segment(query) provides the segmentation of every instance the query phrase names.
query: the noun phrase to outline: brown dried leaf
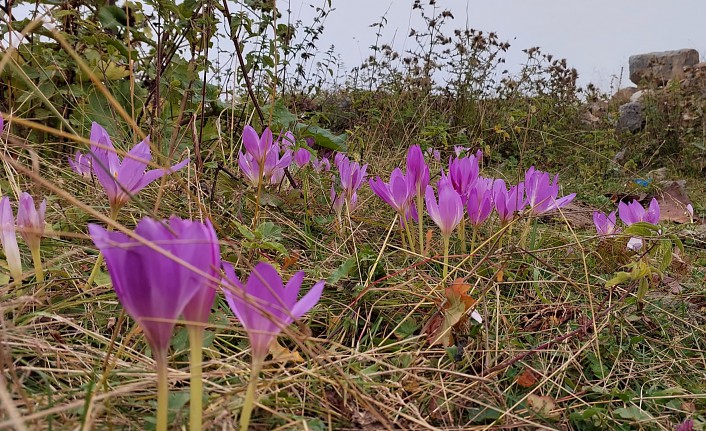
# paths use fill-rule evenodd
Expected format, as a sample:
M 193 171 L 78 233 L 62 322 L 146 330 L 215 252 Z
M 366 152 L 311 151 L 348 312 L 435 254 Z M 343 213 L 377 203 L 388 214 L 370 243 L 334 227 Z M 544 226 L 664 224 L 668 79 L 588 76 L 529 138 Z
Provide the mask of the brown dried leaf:
M 286 270 L 290 267 L 294 265 L 299 261 L 300 255 L 298 252 L 292 252 L 291 255 L 284 258 L 284 262 L 282 267 L 282 271 Z
M 270 345 L 269 352 L 272 356 L 272 360 L 276 362 L 283 363 L 290 362 L 297 363 L 301 363 L 305 362 L 298 351 L 290 350 L 283 346 L 276 340 Z
M 558 409 L 555 401 L 552 397 L 548 396 L 542 396 L 534 394 L 530 394 L 527 398 L 527 401 L 530 408 L 540 415 L 547 418 L 553 418 L 555 419 L 560 417 L 560 412 L 556 410 Z
M 538 381 L 538 377 L 536 373 L 529 367 L 525 367 L 522 373 L 517 376 L 516 381 L 518 385 L 524 388 L 529 388 L 535 385 Z

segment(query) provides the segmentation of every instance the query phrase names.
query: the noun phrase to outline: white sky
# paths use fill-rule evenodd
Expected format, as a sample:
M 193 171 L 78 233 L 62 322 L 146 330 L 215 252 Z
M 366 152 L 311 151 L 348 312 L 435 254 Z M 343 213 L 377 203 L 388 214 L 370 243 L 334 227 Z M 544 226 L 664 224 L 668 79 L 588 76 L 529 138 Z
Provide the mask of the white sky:
M 580 76 L 580 86 L 592 82 L 605 90 L 609 90 L 613 76 L 618 77 L 624 68 L 621 88 L 629 84 L 628 59 L 631 54 L 687 48 L 698 49 L 702 60 L 706 53 L 706 0 L 437 0 L 437 7 L 451 10 L 455 17 L 449 29 L 467 27 L 498 33 L 501 41 L 508 41 L 512 46 L 506 56 L 508 69 L 517 70 L 525 58 L 522 49 L 539 46 L 543 53 L 568 60 L 568 65 L 577 69 Z M 332 43 L 348 69 L 357 65 L 372 52 L 367 48 L 375 42 L 375 29 L 368 27 L 386 13 L 388 23 L 383 31 L 382 44 L 395 41 L 394 46 L 400 53 L 411 40 L 407 38 L 410 28 L 421 28 L 418 11 L 411 11 L 412 0 L 331 0 L 335 9 L 327 19 L 320 46 L 324 50 Z M 278 6 L 282 11 L 290 5 L 293 21 L 297 19 L 309 22 L 312 15 L 310 4 L 321 5 L 327 0 L 278 0 Z M 617 86 L 617 79 L 612 83 Z

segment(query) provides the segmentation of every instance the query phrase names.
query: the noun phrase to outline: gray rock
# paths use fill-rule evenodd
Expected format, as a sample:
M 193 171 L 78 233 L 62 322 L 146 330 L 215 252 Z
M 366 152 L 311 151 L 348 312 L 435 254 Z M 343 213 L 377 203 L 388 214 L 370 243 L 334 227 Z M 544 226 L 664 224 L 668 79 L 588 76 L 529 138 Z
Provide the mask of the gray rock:
M 644 80 L 651 84 L 664 85 L 671 79 L 682 79 L 684 76 L 684 67 L 688 67 L 696 65 L 699 61 L 699 54 L 697 50 L 693 49 L 682 49 L 673 51 L 657 52 L 636 55 L 629 57 L 629 62 L 630 80 L 636 84 L 641 84 Z
M 636 92 L 630 97 L 629 101 L 632 102 L 641 102 L 644 97 L 652 93 L 652 91 L 648 89 L 644 89 L 646 90 L 641 90 Z
M 643 115 L 643 106 L 641 102 L 629 102 L 619 107 L 619 117 L 617 123 L 616 130 L 619 132 L 623 132 L 628 131 L 633 133 L 639 131 L 644 127 L 645 119 Z

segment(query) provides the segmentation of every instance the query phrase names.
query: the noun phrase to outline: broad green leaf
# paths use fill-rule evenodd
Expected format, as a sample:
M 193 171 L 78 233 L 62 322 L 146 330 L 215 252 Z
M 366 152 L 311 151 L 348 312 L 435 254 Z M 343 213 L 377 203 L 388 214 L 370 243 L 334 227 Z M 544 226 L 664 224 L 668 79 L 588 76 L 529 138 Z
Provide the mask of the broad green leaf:
M 606 282 L 605 286 L 609 288 L 614 286 L 628 282 L 632 280 L 632 274 L 627 272 L 621 271 L 620 271 L 611 279 Z
M 348 139 L 346 134 L 335 135 L 330 130 L 315 126 L 309 126 L 300 123 L 297 126 L 298 131 L 305 137 L 313 137 L 317 145 L 336 151 L 343 152 L 347 151 L 346 141 Z
M 654 419 L 650 415 L 645 412 L 638 407 L 633 405 L 628 407 L 620 408 L 614 410 L 614 413 L 623 419 L 637 421 L 646 421 Z
M 327 280 L 327 284 L 334 284 L 344 277 L 348 276 L 349 273 L 355 268 L 356 264 L 356 256 L 351 256 L 338 267 L 331 275 Z

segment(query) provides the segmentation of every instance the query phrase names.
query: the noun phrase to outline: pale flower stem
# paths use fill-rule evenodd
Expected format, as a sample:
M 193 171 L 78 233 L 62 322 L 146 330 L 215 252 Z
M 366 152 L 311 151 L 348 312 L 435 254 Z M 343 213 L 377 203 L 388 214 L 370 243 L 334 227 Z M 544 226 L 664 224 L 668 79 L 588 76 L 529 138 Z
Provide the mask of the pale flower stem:
M 158 389 L 157 396 L 157 406 L 156 431 L 167 431 L 168 425 L 168 370 L 166 352 L 155 352 L 154 357 L 157 368 Z
M 34 267 L 37 282 L 42 283 L 44 280 L 44 274 L 41 259 L 41 251 L 39 247 L 35 248 L 37 249 L 32 249 L 31 251 Z
M 99 252 L 96 262 L 90 274 L 86 284 L 86 289 L 91 287 L 99 271 L 104 259 L 102 252 Z M 111 208 L 111 212 L 110 217 L 114 222 L 117 218 L 117 216 L 120 208 L 119 206 L 115 208 Z M 114 229 L 112 225 L 107 225 L 107 231 L 110 232 Z
M 253 229 L 257 228 L 258 224 L 259 224 L 260 206 L 261 197 L 263 181 L 264 166 L 261 164 L 259 168 L 259 173 L 255 204 L 255 209 L 253 223 Z
M 443 238 L 444 248 L 443 269 L 442 273 L 443 275 L 443 280 L 445 281 L 448 275 L 448 260 L 450 245 L 450 236 L 444 236 Z
M 249 426 L 252 412 L 256 398 L 256 390 L 259 377 L 259 373 L 262 367 L 262 360 L 258 358 L 252 357 L 251 374 L 250 381 L 248 385 L 240 417 L 240 431 L 247 431 Z
M 416 203 L 418 219 L 418 231 L 419 241 L 418 245 L 421 257 L 425 255 L 424 239 L 423 206 L 423 202 L 422 191 L 418 191 L 416 198 Z
M 475 245 L 477 236 L 477 226 L 474 224 L 473 226 L 471 243 L 470 248 L 470 253 L 473 253 L 475 249 Z M 472 265 L 473 259 L 473 258 L 472 254 L 469 258 L 469 265 Z
M 415 246 L 414 248 L 413 238 L 412 236 L 410 227 L 408 222 L 404 222 L 404 229 L 406 232 L 408 242 L 410 251 L 414 252 Z M 400 220 L 402 221 L 404 220 L 404 216 L 402 213 L 400 216 Z
M 202 369 L 202 356 L 203 334 L 203 330 L 200 326 L 188 325 L 188 330 L 190 342 L 190 431 L 200 431 L 202 428 L 202 412 L 203 408 L 202 403 L 203 396 Z

